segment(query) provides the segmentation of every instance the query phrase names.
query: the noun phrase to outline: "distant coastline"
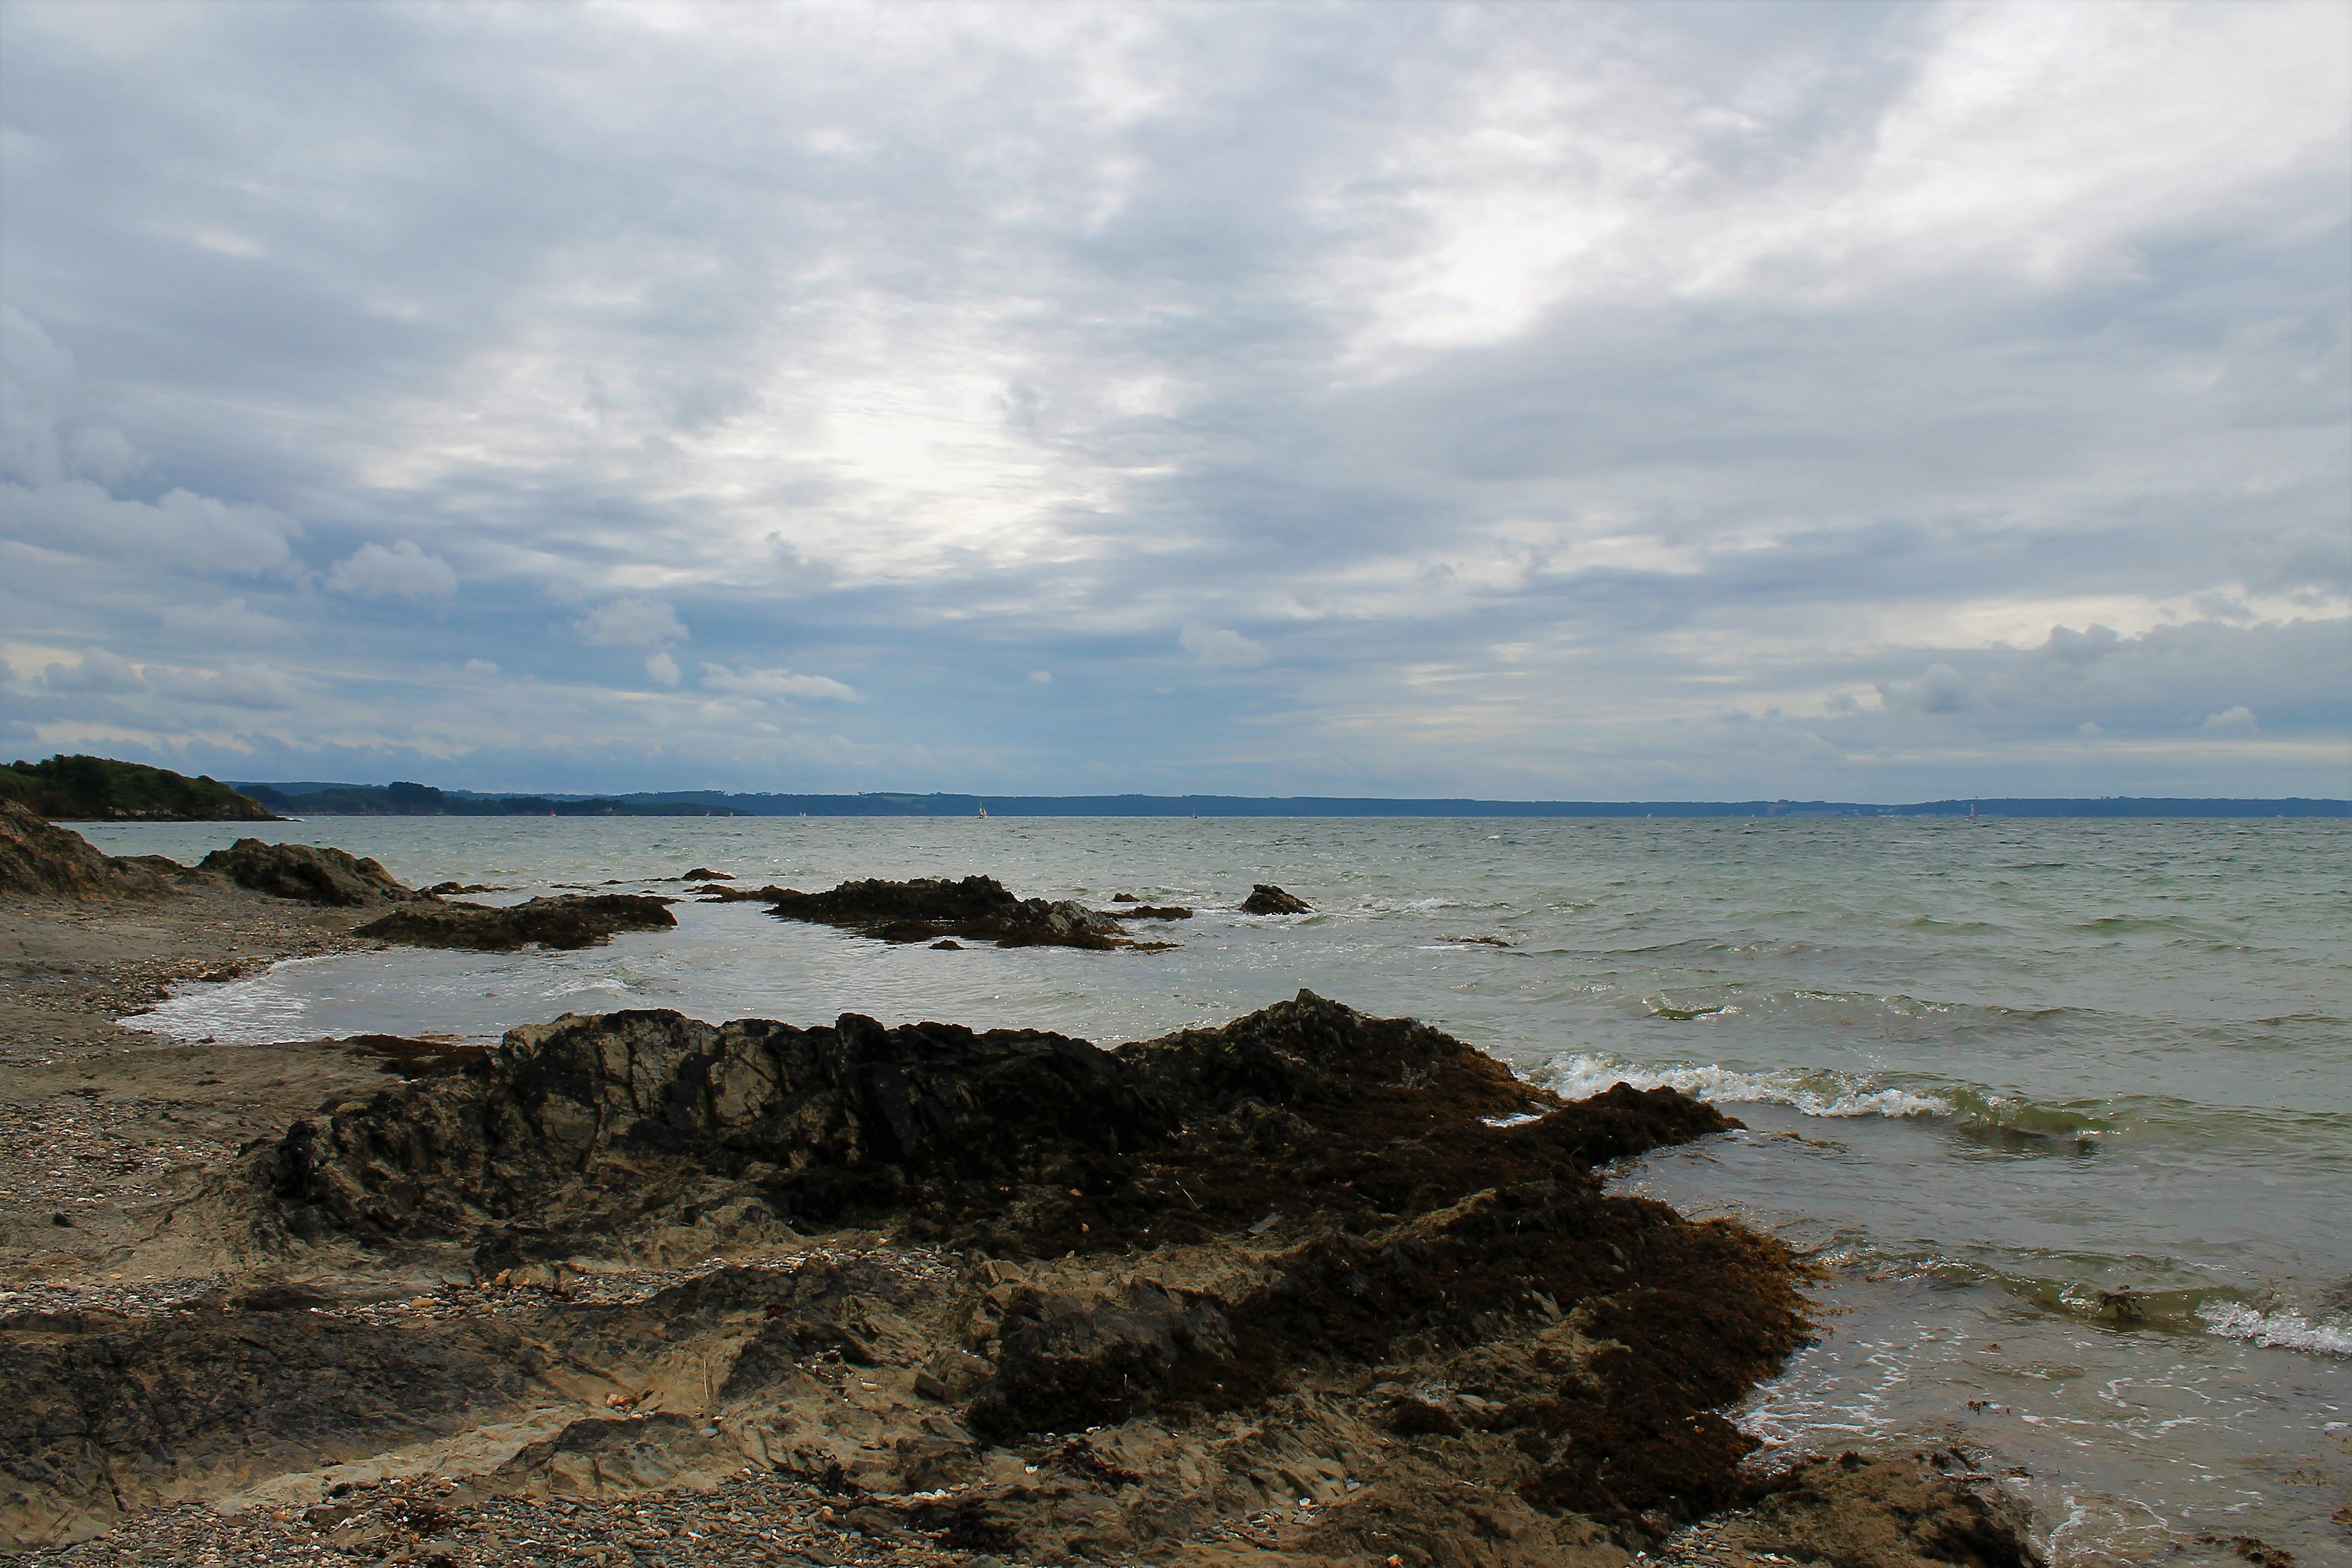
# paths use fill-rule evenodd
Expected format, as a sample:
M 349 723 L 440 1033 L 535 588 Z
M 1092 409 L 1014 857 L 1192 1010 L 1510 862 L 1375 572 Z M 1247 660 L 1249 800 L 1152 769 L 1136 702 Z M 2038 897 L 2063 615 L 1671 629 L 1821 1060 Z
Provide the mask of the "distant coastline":
M 1570 817 L 1605 818 L 1949 817 L 2009 818 L 2300 818 L 2352 816 L 2352 800 L 2311 798 L 1979 797 L 1899 804 L 1823 801 L 1556 801 L 1425 798 L 1125 795 L 1055 796 L 951 794 L 740 794 L 718 791 L 645 792 L 609 795 L 551 793 L 504 795 L 398 784 L 389 784 L 237 782 L 233 787 L 289 816 L 562 815 L 943 817 Z

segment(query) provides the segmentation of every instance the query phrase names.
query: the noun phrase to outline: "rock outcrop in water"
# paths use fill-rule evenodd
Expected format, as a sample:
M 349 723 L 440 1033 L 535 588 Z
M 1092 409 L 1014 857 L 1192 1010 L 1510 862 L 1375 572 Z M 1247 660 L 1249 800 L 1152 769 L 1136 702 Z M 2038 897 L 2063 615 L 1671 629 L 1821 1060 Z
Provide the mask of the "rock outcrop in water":
M 1239 906 L 1243 912 L 1256 915 L 1288 914 L 1311 912 L 1311 906 L 1276 885 L 1261 884 L 1255 886 L 1251 894 Z
M 359 907 L 376 903 L 413 901 L 429 897 L 397 881 L 376 859 L 358 858 L 333 847 L 271 843 L 246 837 L 205 857 L 196 868 L 222 875 L 238 885 L 268 895 L 328 907 Z
M 1018 898 L 992 878 L 971 875 L 957 882 L 940 878 L 896 881 L 871 879 L 845 882 L 824 893 L 809 894 L 783 889 L 764 889 L 759 893 L 777 917 L 835 925 L 892 942 L 933 942 L 946 938 L 987 941 L 1003 947 L 1053 945 L 1103 951 L 1167 945 L 1138 942 L 1126 935 L 1118 916 L 1091 910 L 1075 901 Z M 721 898 L 740 897 L 734 889 L 721 889 Z
M 674 900 L 654 895 L 563 895 L 537 898 L 517 906 L 497 907 L 458 903 L 428 903 L 401 909 L 354 930 L 355 936 L 415 946 L 506 952 L 534 944 L 551 949 L 578 949 L 606 942 L 618 931 L 673 929 L 677 921 L 666 907 Z

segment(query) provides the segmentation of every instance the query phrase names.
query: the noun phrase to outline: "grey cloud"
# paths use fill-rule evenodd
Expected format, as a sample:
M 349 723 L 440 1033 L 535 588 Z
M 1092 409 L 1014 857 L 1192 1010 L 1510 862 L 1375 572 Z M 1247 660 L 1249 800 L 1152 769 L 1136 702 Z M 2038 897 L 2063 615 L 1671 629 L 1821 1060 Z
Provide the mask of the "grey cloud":
M 669 604 L 649 598 L 629 596 L 599 606 L 576 625 L 586 640 L 601 646 L 636 647 L 685 639 L 688 636 Z
M 854 21 L 828 11 L 551 14 L 529 8 L 233 7 L 131 14 L 20 4 L 0 66 L 0 277 L 9 300 L 0 520 L 21 636 L 190 665 L 214 636 L 365 679 L 282 687 L 273 731 L 429 745 L 450 781 L 550 758 L 536 784 L 796 776 L 845 787 L 1035 787 L 1104 755 L 1160 787 L 1870 795 L 1962 765 L 2137 791 L 2158 737 L 2231 789 L 2309 782 L 2312 749 L 2352 721 L 2299 660 L 2342 660 L 2352 574 L 2342 421 L 2351 414 L 2345 88 L 2332 11 L 2076 12 L 2079 47 L 2048 58 L 2016 9 L 1958 6 L 939 7 Z M 855 695 L 793 716 L 783 680 L 835 681 Z M 165 730 L 193 696 L 118 692 Z M 170 51 L 123 50 L 105 29 L 168 26 Z M 2256 731 L 2203 725 L 2243 707 Z
M 50 664 L 44 670 L 43 682 L 49 690 L 63 693 L 120 693 L 142 689 L 145 684 L 137 669 L 125 660 L 100 647 L 85 648 L 76 665 Z
M 457 580 L 454 570 L 442 559 L 425 552 L 412 541 L 403 539 L 388 547 L 372 541 L 335 565 L 328 575 L 327 586 L 339 592 L 372 597 L 449 597 L 457 592 Z
M 1265 645 L 1231 629 L 1216 627 L 1198 621 L 1186 624 L 1179 635 L 1179 645 L 1206 668 L 1243 668 L 1264 663 L 1269 655 Z
M 292 634 L 294 626 L 251 607 L 243 596 L 233 596 L 215 604 L 181 603 L 164 608 L 160 626 L 167 639 L 184 645 L 248 644 L 276 640 Z
M 147 684 L 163 695 L 185 702 L 257 710 L 284 710 L 297 707 L 304 693 L 296 679 L 265 663 L 228 663 L 216 671 L 147 668 Z

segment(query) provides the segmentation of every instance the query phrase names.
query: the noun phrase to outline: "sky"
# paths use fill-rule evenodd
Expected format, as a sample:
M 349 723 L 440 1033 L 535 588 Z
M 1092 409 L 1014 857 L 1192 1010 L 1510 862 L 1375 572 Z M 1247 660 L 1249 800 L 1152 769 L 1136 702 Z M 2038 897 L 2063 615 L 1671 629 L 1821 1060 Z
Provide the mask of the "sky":
M 1912 800 L 1968 795 L 2352 795 L 2352 8 L 2337 4 L 1573 4 L 202 5 L 0 3 L 0 632 L 7 755 L 89 751 L 235 779 L 414 780 L 461 787 Z

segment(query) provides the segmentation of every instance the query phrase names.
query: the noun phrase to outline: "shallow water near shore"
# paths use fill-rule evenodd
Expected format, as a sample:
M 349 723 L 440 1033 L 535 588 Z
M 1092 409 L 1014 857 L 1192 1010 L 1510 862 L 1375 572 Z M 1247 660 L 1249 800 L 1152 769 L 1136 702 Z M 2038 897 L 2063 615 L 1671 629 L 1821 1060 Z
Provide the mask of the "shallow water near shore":
M 1022 894 L 1193 905 L 1194 920 L 1137 929 L 1180 943 L 1164 953 L 898 947 L 771 918 L 759 905 L 677 905 L 678 928 L 574 953 L 365 952 L 290 963 L 240 982 L 187 985 L 140 1024 L 221 1045 L 375 1031 L 483 1039 L 559 1013 L 645 1006 L 821 1023 L 839 1014 L 1053 1028 L 1108 1043 L 1233 1016 L 1307 987 L 1365 1010 L 1423 1017 L 1566 1093 L 1665 1082 L 1724 1104 L 1751 1129 L 1648 1157 L 1618 1173 L 1620 1187 L 1772 1229 L 1824 1263 L 1822 1338 L 1744 1413 L 1771 1451 L 1954 1441 L 2020 1478 L 2063 1564 L 2223 1560 L 2228 1537 L 2256 1536 L 2309 1563 L 2352 1563 L 2352 1532 L 2329 1516 L 2352 1503 L 2352 826 L 2331 822 L 1326 820 L 327 818 L 303 824 L 90 826 L 100 848 L 193 859 L 243 835 L 331 844 L 380 858 L 404 881 L 491 881 L 518 900 L 567 882 L 678 892 L 666 879 L 696 865 L 810 889 L 853 877 L 992 874 Z M 1250 918 L 1234 909 L 1255 881 L 1276 881 L 1316 905 L 1312 916 Z

